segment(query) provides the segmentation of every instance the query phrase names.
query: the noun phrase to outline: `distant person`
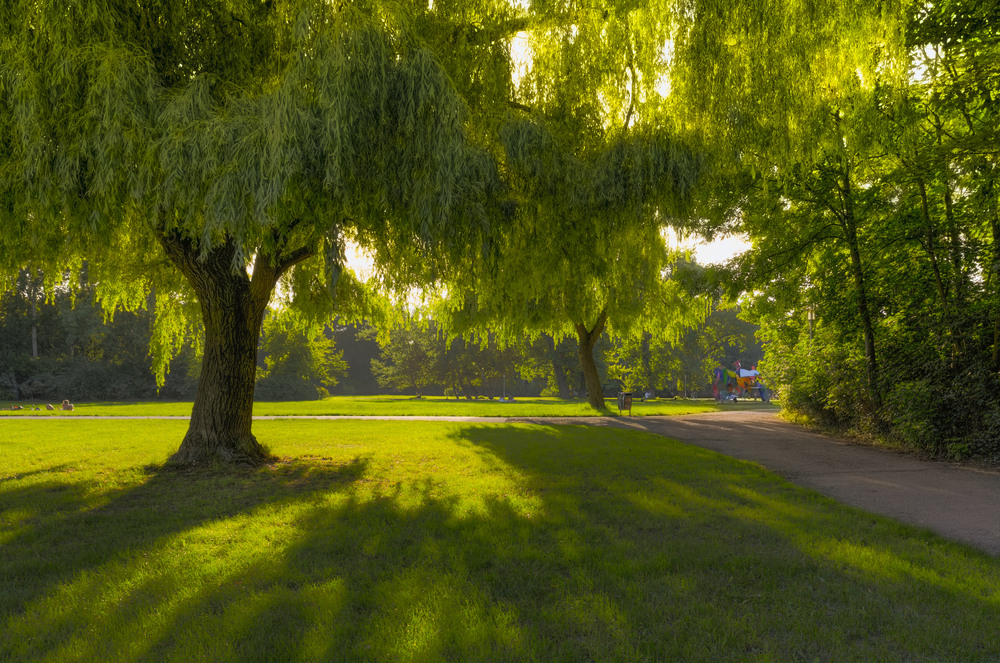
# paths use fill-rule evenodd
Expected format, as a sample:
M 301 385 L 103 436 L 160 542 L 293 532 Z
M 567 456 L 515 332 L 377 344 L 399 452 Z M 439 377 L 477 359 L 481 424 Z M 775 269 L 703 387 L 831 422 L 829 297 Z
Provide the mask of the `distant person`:
M 46 409 L 50 411 L 54 411 L 56 408 L 51 404 L 47 404 L 46 407 Z
M 73 411 L 74 409 L 74 405 L 67 400 L 63 400 L 61 407 L 61 410 L 69 411 Z

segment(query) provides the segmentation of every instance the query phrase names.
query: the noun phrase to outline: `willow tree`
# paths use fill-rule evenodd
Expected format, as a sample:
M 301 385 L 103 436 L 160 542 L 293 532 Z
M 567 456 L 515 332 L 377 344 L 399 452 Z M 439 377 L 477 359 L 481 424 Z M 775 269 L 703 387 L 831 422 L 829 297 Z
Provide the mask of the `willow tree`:
M 669 64 L 664 49 L 674 26 L 674 3 L 611 3 L 599 5 L 534 3 L 502 25 L 517 32 L 491 32 L 507 41 L 506 78 L 495 79 L 504 107 L 494 107 L 497 156 L 507 186 L 505 216 L 491 237 L 495 250 L 490 261 L 481 261 L 447 282 L 446 316 L 452 328 L 501 327 L 514 337 L 524 331 L 575 336 L 590 402 L 596 408 L 605 408 L 593 350 L 602 333 L 639 334 L 643 329 L 670 334 L 683 320 L 697 320 L 697 307 L 679 297 L 665 277 L 669 261 L 663 228 L 678 222 L 702 169 L 702 160 L 670 122 L 659 87 Z
M 231 461 L 261 462 L 267 454 L 251 432 L 255 358 L 262 318 L 278 284 L 292 304 L 321 311 L 344 305 L 359 288 L 345 267 L 345 244 L 352 239 L 375 256 L 377 284 L 400 287 L 422 280 L 427 267 L 438 267 L 475 245 L 484 222 L 482 193 L 495 179 L 489 156 L 470 147 L 464 131 L 466 108 L 432 53 L 424 48 L 389 2 L 331 4 L 320 0 L 255 1 L 38 3 L 32 0 L 7 0 L 0 9 L 0 207 L 5 231 L 0 234 L 0 274 L 32 260 L 57 274 L 88 260 L 90 279 L 109 308 L 143 303 L 150 288 L 156 292 L 159 355 L 169 354 L 170 336 L 196 301 L 205 330 L 202 371 L 188 431 L 174 460 L 178 462 Z

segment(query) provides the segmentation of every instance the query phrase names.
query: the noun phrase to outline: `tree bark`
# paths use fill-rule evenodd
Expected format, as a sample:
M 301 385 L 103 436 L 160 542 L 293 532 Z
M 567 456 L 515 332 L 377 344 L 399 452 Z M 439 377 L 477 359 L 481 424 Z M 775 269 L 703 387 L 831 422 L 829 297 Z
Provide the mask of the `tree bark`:
M 593 350 L 605 326 L 607 316 L 606 311 L 602 311 L 593 327 L 589 330 L 584 323 L 576 323 L 575 327 L 578 337 L 578 355 L 583 371 L 589 404 L 596 410 L 607 410 L 596 364 L 593 354 Z
M 193 241 L 179 236 L 159 234 L 159 239 L 172 263 L 177 266 L 192 286 L 200 302 L 205 330 L 205 341 L 201 372 L 188 430 L 179 449 L 170 459 L 173 464 L 235 463 L 262 464 L 271 456 L 251 432 L 257 353 L 262 320 L 278 277 L 293 264 L 308 256 L 308 252 L 296 252 L 281 265 L 269 256 L 258 254 L 251 279 L 244 269 L 234 269 L 235 246 L 229 241 L 201 256 Z
M 554 359 L 551 363 L 559 396 L 560 399 L 567 400 L 570 398 L 570 392 L 568 379 L 564 368 L 560 365 L 558 361 Z
M 927 235 L 925 249 L 930 259 L 939 299 L 946 314 L 949 304 L 948 293 L 941 274 L 935 247 L 937 241 L 935 228 L 930 213 L 926 186 L 923 179 L 919 179 L 918 184 L 921 200 L 921 209 Z
M 31 326 L 30 330 L 32 354 L 32 359 L 38 359 L 38 312 L 39 276 L 40 272 L 36 272 L 35 267 L 30 267 L 25 271 L 27 282 L 27 294 L 31 304 Z
M 949 183 L 946 180 L 943 195 L 945 211 L 945 218 L 947 223 L 949 240 L 949 252 L 953 273 L 954 290 L 956 310 L 961 311 L 965 304 L 966 278 L 964 264 L 962 241 L 954 213 L 953 199 Z
M 1000 279 L 996 278 L 996 272 L 1000 266 L 1000 215 L 995 210 L 990 219 L 993 244 L 993 260 L 991 280 L 993 284 L 994 300 L 997 306 L 997 312 L 995 312 L 992 355 L 992 363 L 994 371 L 1000 371 Z
M 31 299 L 32 312 L 31 333 L 32 359 L 38 359 L 38 311 L 37 294 L 35 291 L 33 285 Z
M 864 339 L 868 385 L 875 407 L 880 409 L 882 402 L 878 380 L 878 366 L 876 354 L 875 333 L 870 308 L 867 297 L 867 286 L 864 276 L 864 266 L 861 259 L 857 231 L 850 168 L 845 158 L 843 169 L 843 179 L 841 191 L 844 205 L 844 228 L 850 256 L 851 270 L 857 294 L 858 312 L 862 327 Z

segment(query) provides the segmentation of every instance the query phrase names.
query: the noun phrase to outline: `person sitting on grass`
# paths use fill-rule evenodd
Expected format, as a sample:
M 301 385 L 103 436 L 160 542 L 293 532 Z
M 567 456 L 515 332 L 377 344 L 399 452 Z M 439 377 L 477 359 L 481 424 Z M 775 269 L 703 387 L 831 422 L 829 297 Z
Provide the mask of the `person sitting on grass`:
M 67 400 L 62 401 L 61 409 L 64 410 L 70 411 L 74 410 L 74 406 Z

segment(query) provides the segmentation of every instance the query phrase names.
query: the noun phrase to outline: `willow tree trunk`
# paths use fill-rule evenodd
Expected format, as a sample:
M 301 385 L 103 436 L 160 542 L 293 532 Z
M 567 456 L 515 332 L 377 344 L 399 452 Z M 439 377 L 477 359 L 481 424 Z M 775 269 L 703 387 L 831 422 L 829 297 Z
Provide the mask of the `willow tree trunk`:
M 169 235 L 160 235 L 160 241 L 168 256 L 192 285 L 201 307 L 205 330 L 205 341 L 201 372 L 188 430 L 179 449 L 171 458 L 171 462 L 182 464 L 204 464 L 214 462 L 261 464 L 270 458 L 269 454 L 251 432 L 257 351 L 262 320 L 281 269 L 259 254 L 251 278 L 244 269 L 234 269 L 235 246 L 228 242 L 201 256 L 191 240 Z
M 589 403 L 595 410 L 607 410 L 599 375 L 593 353 L 594 348 L 605 326 L 607 317 L 606 312 L 602 312 L 593 327 L 589 329 L 584 323 L 576 323 L 575 327 L 578 337 L 578 357 L 582 367 Z

